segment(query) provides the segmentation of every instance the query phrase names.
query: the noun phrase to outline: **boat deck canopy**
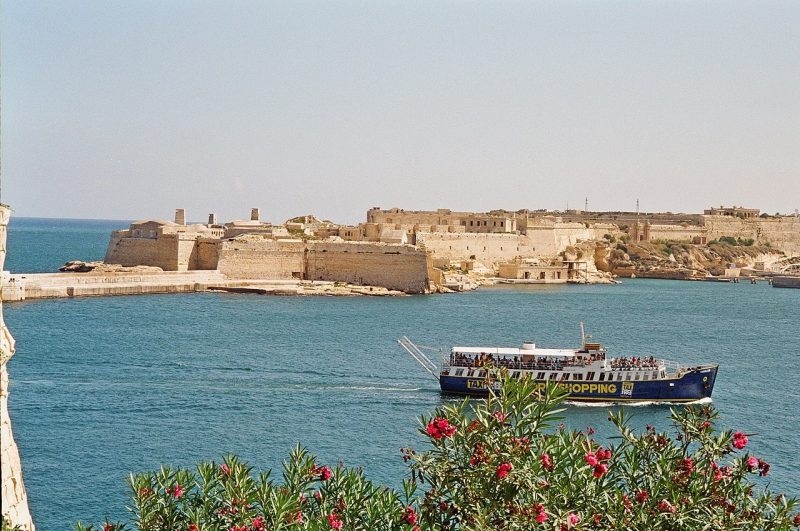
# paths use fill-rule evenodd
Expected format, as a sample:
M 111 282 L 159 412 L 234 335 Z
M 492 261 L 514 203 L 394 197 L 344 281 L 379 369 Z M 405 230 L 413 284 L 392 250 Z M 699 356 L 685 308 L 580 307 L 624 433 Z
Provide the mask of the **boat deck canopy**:
M 469 354 L 487 354 L 503 356 L 531 356 L 531 355 L 543 357 L 575 357 L 575 350 L 571 349 L 558 349 L 536 348 L 531 349 L 511 348 L 483 347 L 452 347 L 452 353 Z

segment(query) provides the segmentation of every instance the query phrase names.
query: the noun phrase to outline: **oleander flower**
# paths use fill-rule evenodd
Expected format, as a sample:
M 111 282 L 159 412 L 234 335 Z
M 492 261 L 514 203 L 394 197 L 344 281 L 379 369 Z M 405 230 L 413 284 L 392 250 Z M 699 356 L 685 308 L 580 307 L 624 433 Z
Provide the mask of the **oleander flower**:
M 343 523 L 339 516 L 334 511 L 327 516 L 327 520 L 329 525 L 332 529 L 342 529 Z
M 604 463 L 599 463 L 594 467 L 593 471 L 593 475 L 596 479 L 601 477 L 608 472 L 608 466 Z
M 585 462 L 590 466 L 593 467 L 597 465 L 599 461 L 598 460 L 597 456 L 592 452 L 588 452 L 584 457 Z
M 508 462 L 503 462 L 498 466 L 496 471 L 496 475 L 499 479 L 503 479 L 507 477 L 509 473 L 513 468 L 512 464 Z
M 541 460 L 542 467 L 549 471 L 553 469 L 553 465 L 552 461 L 550 457 L 547 453 L 542 453 L 540 457 L 540 462 Z
M 456 430 L 455 426 L 451 424 L 448 420 L 440 417 L 436 417 L 427 424 L 426 431 L 430 436 L 437 440 L 446 437 L 452 437 Z
M 754 471 L 758 468 L 759 462 L 759 461 L 756 457 L 752 456 L 747 459 L 747 465 L 750 470 L 750 471 Z
M 748 443 L 748 437 L 744 433 L 740 432 L 735 432 L 733 435 L 733 446 L 738 449 L 743 449 Z
M 566 521 L 569 528 L 573 527 L 577 525 L 580 521 L 581 520 L 579 515 L 574 513 L 570 512 L 567 517 Z

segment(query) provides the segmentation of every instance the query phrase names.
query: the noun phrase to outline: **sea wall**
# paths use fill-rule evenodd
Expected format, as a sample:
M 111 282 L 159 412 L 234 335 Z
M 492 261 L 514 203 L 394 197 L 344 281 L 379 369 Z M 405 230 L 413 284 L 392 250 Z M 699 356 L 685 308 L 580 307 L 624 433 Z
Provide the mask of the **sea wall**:
M 34 525 L 30 513 L 27 501 L 27 496 L 23 481 L 21 463 L 18 449 L 14 438 L 10 416 L 8 409 L 8 380 L 7 363 L 14 354 L 14 340 L 5 325 L 2 316 L 2 302 L 0 299 L 0 464 L 2 485 L 0 514 L 13 526 L 18 526 L 26 530 L 34 530 Z M 0 271 L 2 271 L 6 253 L 6 231 L 11 209 L 0 204 Z M 0 283 L 0 292 L 3 289 Z
M 426 293 L 429 288 L 429 272 L 428 254 L 411 246 L 381 244 L 362 242 L 308 242 L 306 258 L 306 278 L 310 280 L 323 280 L 379 286 L 408 293 Z
M 661 225 L 655 224 L 649 226 L 649 232 L 650 240 L 660 240 L 685 241 L 690 242 L 697 238 L 702 238 L 707 236 L 707 232 L 706 228 L 695 226 L 667 225 Z

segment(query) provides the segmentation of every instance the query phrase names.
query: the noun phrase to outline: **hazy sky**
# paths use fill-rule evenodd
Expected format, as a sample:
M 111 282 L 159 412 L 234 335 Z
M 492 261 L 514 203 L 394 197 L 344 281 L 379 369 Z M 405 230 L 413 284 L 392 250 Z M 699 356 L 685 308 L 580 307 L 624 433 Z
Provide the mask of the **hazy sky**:
M 246 217 L 254 205 L 273 223 L 305 212 L 342 222 L 362 221 L 369 206 L 415 209 L 581 208 L 587 195 L 590 210 L 634 209 L 638 197 L 643 210 L 699 211 L 712 205 L 733 203 L 788 213 L 800 206 L 800 2 L 598 1 L 291 1 L 59 1 L 2 0 L 2 199 L 21 216 L 129 219 L 150 217 L 171 218 L 176 207 L 185 207 L 190 220 L 202 220 L 213 210 L 223 219 Z

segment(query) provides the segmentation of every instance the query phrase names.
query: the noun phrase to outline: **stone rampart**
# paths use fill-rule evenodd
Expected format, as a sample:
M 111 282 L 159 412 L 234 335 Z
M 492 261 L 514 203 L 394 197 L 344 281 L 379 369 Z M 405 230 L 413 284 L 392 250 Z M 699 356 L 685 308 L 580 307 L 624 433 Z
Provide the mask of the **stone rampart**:
M 495 233 L 433 233 L 419 232 L 416 236 L 416 244 L 422 246 L 436 258 L 443 258 L 451 260 L 464 260 L 473 257 L 477 260 L 488 264 L 512 260 L 519 256 L 532 256 L 534 250 L 528 238 L 517 234 Z
M 426 252 L 417 249 L 412 246 L 379 244 L 362 242 L 307 242 L 306 278 L 310 280 L 323 280 L 379 286 L 408 293 L 425 293 L 429 290 L 428 256 Z
M 104 262 L 110 264 L 119 264 L 125 266 L 147 265 L 161 268 L 166 271 L 173 271 L 178 269 L 178 240 L 177 235 L 163 235 L 157 238 L 138 238 L 128 237 L 124 235 L 128 231 L 115 231 L 112 235 L 105 255 Z
M 34 530 L 34 526 L 29 509 L 22 474 L 21 463 L 18 449 L 14 439 L 11 421 L 8 409 L 8 382 L 7 363 L 14 354 L 14 341 L 4 323 L 2 316 L 2 302 L 0 299 L 0 465 L 2 485 L 0 509 L 4 522 L 7 518 L 11 526 L 18 526 L 25 530 Z M 10 214 L 10 208 L 0 204 L 0 271 L 2 271 L 6 253 L 6 230 Z
M 759 243 L 768 243 L 776 249 L 790 255 L 800 255 L 800 219 L 793 217 L 742 219 L 730 216 L 703 216 L 704 226 L 707 231 L 707 236 L 709 241 L 718 239 L 724 236 L 746 239 L 752 239 Z
M 649 226 L 649 232 L 650 240 L 694 241 L 697 238 L 702 238 L 707 237 L 707 228 L 695 226 L 667 225 L 654 224 Z
M 303 279 L 305 269 L 304 262 L 305 244 L 299 240 L 274 240 L 253 236 L 244 236 L 219 242 L 218 259 L 218 270 L 228 277 L 248 279 Z

